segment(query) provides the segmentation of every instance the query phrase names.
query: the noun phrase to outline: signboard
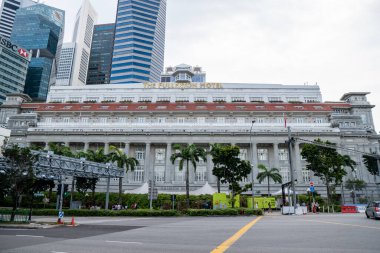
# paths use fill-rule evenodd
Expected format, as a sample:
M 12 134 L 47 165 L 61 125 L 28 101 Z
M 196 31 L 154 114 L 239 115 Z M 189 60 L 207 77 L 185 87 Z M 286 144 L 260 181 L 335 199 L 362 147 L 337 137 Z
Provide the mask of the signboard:
M 310 192 L 314 193 L 315 191 L 315 190 L 314 186 L 310 186 Z
M 255 208 L 256 208 L 256 204 L 259 209 L 268 209 L 269 207 L 269 202 L 271 206 L 271 208 L 276 208 L 276 199 L 273 197 L 255 197 L 254 200 L 255 204 Z M 252 197 L 248 197 L 247 199 L 248 201 L 248 208 L 252 208 Z
M 223 89 L 223 85 L 220 83 L 144 83 L 144 89 Z
M 17 46 L 17 45 L 12 43 L 12 42 L 5 38 L 0 35 L 0 45 L 12 51 L 22 57 L 26 59 L 30 60 L 31 56 L 29 52 L 26 50 Z
M 64 212 L 59 212 L 58 216 L 60 218 L 58 219 L 63 219 L 64 217 Z
M 216 193 L 214 194 L 213 195 L 213 208 L 216 209 L 222 209 L 231 208 L 232 206 L 232 204 L 230 196 L 225 194 L 226 193 Z M 237 208 L 240 207 L 240 195 L 236 195 L 235 198 L 235 205 L 233 205 Z

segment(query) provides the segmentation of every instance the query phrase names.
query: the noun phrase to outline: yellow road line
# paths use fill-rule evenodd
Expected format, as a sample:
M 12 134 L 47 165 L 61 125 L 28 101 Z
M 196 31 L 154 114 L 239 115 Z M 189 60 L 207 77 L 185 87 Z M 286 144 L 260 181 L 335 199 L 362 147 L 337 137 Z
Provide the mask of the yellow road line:
M 209 253 L 222 253 L 226 251 L 229 248 L 238 240 L 254 225 L 261 219 L 263 218 L 261 217 L 259 217 L 254 220 L 246 225 L 237 232 L 232 236 L 221 244 L 216 248 Z
M 380 227 L 376 227 L 366 226 L 350 224 L 334 222 L 323 221 L 309 220 L 304 220 L 307 221 L 319 223 L 329 224 L 345 226 L 358 227 L 363 228 L 367 228 L 380 230 Z

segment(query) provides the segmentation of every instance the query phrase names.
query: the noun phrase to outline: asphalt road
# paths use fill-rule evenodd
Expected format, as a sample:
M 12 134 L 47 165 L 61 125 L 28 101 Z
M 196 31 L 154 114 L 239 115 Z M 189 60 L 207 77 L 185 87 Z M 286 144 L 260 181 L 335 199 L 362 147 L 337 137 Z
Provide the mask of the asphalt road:
M 94 253 L 113 253 L 130 252 L 137 253 L 156 252 L 175 253 L 210 252 L 216 253 L 225 252 L 261 252 L 266 253 L 281 252 L 302 253 L 341 252 L 348 253 L 355 252 L 366 253 L 373 252 L 380 253 L 380 221 L 367 219 L 362 215 L 322 215 L 290 216 L 271 215 L 255 221 L 256 217 L 219 217 L 171 218 L 122 218 L 116 217 L 92 218 L 79 218 L 75 221 L 81 225 L 74 227 L 64 227 L 45 229 L 30 230 L 0 229 L 0 252 L 63 253 L 89 252 Z M 37 220 L 48 220 L 51 218 L 40 218 Z

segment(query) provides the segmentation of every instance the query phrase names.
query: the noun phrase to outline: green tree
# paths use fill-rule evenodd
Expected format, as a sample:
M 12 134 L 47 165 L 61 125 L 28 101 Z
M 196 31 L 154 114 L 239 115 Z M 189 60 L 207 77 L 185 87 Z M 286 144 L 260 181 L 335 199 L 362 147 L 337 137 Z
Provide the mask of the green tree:
M 363 155 L 363 161 L 369 173 L 374 176 L 374 180 L 377 185 L 377 177 L 379 174 L 379 167 L 378 160 L 380 158 L 373 157 L 375 156 Z
M 36 161 L 36 157 L 31 154 L 31 150 L 28 148 L 21 148 L 16 145 L 7 148 L 3 151 L 3 155 L 6 161 L 6 167 L 0 171 L 0 174 L 2 174 L 2 182 L 5 182 L 5 191 L 11 196 L 13 209 L 12 207 L 11 221 L 14 221 L 15 216 L 21 196 L 29 193 L 35 179 L 33 168 L 34 162 Z
M 219 176 L 222 183 L 228 183 L 231 191 L 232 196 L 231 200 L 232 202 L 232 206 L 234 209 L 235 196 L 240 193 L 250 188 L 252 184 L 248 184 L 243 187 L 239 183 L 250 174 L 251 170 L 251 165 L 249 161 L 242 161 L 239 157 L 240 149 L 236 146 L 222 146 L 218 152 L 218 157 L 219 163 L 217 171 Z
M 57 155 L 68 157 L 75 157 L 75 154 L 71 151 L 70 147 L 68 147 L 61 143 L 49 143 L 48 146 L 49 146 L 49 150 L 53 152 L 56 156 Z
M 276 183 L 282 183 L 282 177 L 277 168 L 267 169 L 265 165 L 259 163 L 258 168 L 260 171 L 257 176 L 257 178 L 260 183 L 267 179 L 268 187 L 268 196 L 270 196 L 270 179 L 271 179 Z
M 329 206 L 330 202 L 331 192 L 333 185 L 338 185 L 342 183 L 343 178 L 347 173 L 344 167 L 350 167 L 353 171 L 356 162 L 352 160 L 349 156 L 345 155 L 340 155 L 333 147 L 327 147 L 336 145 L 328 141 L 324 142 L 319 139 L 315 140 L 315 144 L 304 144 L 301 154 L 304 159 L 306 159 L 307 163 L 306 168 L 309 170 L 314 172 L 314 174 L 322 179 L 326 185 L 327 195 L 327 203 Z
M 92 194 L 91 196 L 93 205 L 95 205 L 95 195 L 96 185 L 99 179 L 97 178 L 80 178 L 78 177 L 76 181 L 76 185 L 77 191 L 83 195 L 83 197 L 84 197 L 88 189 L 91 189 Z M 105 163 L 109 161 L 110 161 L 110 156 L 105 154 L 104 152 L 104 148 L 99 148 L 96 150 L 89 150 L 86 152 L 84 151 L 80 152 L 75 156 L 78 158 L 84 157 L 86 160 L 99 163 Z
M 119 168 L 123 170 L 124 170 L 126 174 L 129 170 L 134 171 L 135 167 L 139 164 L 137 160 L 133 157 L 129 157 L 123 150 L 118 148 L 114 146 L 111 146 L 110 149 L 111 153 L 110 154 L 110 161 L 115 162 Z M 122 195 L 123 189 L 122 191 L 123 184 L 121 176 L 119 179 L 119 197 L 118 204 L 122 205 Z
M 362 190 L 367 187 L 367 185 L 365 181 L 358 179 L 349 179 L 348 181 L 347 179 L 345 186 L 347 189 L 352 191 L 352 192 L 351 196 L 353 200 L 353 204 L 355 204 L 356 192 Z
M 182 171 L 183 169 L 184 163 L 186 163 L 186 172 L 185 170 L 186 176 L 186 207 L 189 208 L 190 206 L 190 197 L 189 168 L 189 164 L 191 163 L 194 169 L 195 172 L 196 170 L 197 164 L 200 160 L 201 159 L 205 161 L 207 160 L 206 154 L 207 154 L 205 150 L 202 148 L 198 147 L 193 144 L 185 146 L 179 145 L 178 144 L 174 145 L 174 150 L 178 150 L 178 152 L 175 152 L 170 158 L 173 165 L 178 158 L 179 162 L 179 170 Z

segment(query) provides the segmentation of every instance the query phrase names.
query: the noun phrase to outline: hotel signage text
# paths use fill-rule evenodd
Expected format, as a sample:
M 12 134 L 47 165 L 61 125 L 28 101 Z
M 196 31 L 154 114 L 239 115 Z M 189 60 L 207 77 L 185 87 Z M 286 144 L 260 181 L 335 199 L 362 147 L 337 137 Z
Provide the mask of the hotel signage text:
M 144 83 L 144 88 L 147 89 L 223 89 L 223 85 L 220 83 Z

